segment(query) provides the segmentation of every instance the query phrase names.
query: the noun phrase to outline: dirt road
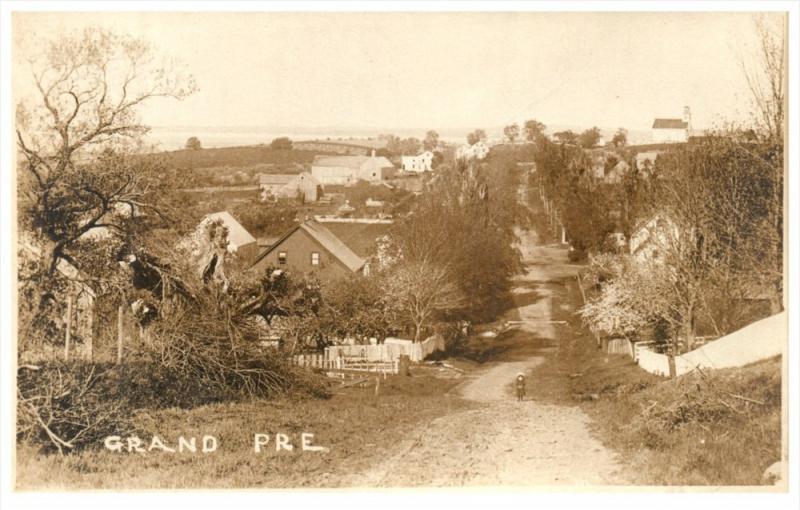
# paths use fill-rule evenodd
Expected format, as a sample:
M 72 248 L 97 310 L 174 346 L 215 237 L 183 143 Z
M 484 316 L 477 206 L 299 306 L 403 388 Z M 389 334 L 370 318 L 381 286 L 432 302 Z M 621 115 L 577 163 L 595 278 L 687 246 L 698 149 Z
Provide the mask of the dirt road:
M 539 355 L 490 364 L 460 387 L 462 397 L 482 403 L 479 408 L 442 417 L 413 432 L 409 439 L 399 444 L 395 453 L 378 467 L 354 481 L 353 485 L 366 487 L 427 486 L 484 486 L 591 485 L 624 483 L 618 474 L 619 468 L 614 455 L 589 434 L 589 419 L 579 408 L 546 404 L 531 400 L 517 403 L 512 395 L 512 381 L 518 372 L 529 372 L 529 384 L 536 384 L 535 377 L 530 371 L 545 360 Z M 533 231 L 518 231 L 519 245 L 528 271 L 516 279 L 514 293 L 520 324 L 516 335 L 524 335 L 520 340 L 551 346 L 557 342 L 558 324 L 553 322 L 553 295 L 563 287 L 559 280 L 574 274 L 575 268 L 567 263 L 566 252 L 562 247 L 541 245 Z

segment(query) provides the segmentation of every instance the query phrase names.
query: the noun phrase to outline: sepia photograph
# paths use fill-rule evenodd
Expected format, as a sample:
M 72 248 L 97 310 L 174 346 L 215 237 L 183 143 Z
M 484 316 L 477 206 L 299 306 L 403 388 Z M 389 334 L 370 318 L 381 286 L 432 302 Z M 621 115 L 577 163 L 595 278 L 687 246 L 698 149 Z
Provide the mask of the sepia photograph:
M 798 412 L 787 382 L 798 367 L 789 365 L 789 258 L 789 122 L 789 71 L 800 64 L 789 42 L 791 2 L 772 2 L 770 9 L 681 10 L 687 4 L 662 2 L 660 10 L 484 10 L 425 10 L 413 3 L 404 9 L 289 9 L 197 10 L 188 2 L 163 10 L 110 10 L 106 2 L 65 9 L 27 9 L 23 2 L 3 11 L 11 47 L 2 69 L 11 91 L 4 104 L 3 197 L 11 214 L 2 255 L 8 262 L 9 349 L 5 456 L 12 472 L 3 474 L 13 492 L 290 489 L 295 490 L 508 489 L 576 491 L 701 490 L 787 493 L 796 457 L 789 458 L 789 416 Z

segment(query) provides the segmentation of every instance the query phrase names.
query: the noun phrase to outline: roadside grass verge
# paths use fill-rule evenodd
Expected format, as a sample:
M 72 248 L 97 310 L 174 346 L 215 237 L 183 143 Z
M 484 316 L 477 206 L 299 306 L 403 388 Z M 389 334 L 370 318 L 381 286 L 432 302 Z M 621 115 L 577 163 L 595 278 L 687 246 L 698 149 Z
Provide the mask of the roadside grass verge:
M 412 377 L 393 376 L 381 381 L 379 397 L 375 397 L 374 375 L 363 387 L 334 388 L 331 399 L 280 400 L 213 404 L 189 410 L 172 409 L 139 414 L 135 419 L 142 429 L 156 435 L 170 447 L 176 446 L 178 436 L 197 437 L 198 453 L 170 453 L 156 450 L 144 453 L 110 452 L 100 447 L 69 455 L 42 455 L 29 446 L 18 445 L 16 483 L 19 490 L 50 489 L 74 490 L 83 489 L 249 488 L 336 487 L 349 485 L 355 476 L 383 460 L 395 446 L 391 438 L 405 438 L 409 431 L 445 414 L 468 408 L 472 405 L 448 393 L 461 379 L 444 380 L 412 372 Z M 314 433 L 313 444 L 328 448 L 325 452 L 302 452 L 300 445 L 302 432 Z M 201 453 L 199 447 L 202 435 L 214 435 L 220 443 L 214 453 Z M 275 433 L 287 434 L 295 450 L 275 452 Z M 254 436 L 257 432 L 269 434 L 270 441 L 260 454 L 254 453 Z M 146 446 L 151 442 L 151 435 L 140 435 Z
M 626 462 L 632 483 L 644 485 L 761 485 L 763 471 L 781 457 L 781 358 L 771 359 L 736 369 L 696 372 L 671 380 L 655 376 L 641 369 L 627 356 L 601 353 L 590 333 L 581 327 L 579 318 L 571 313 L 563 313 L 568 324 L 560 328 L 561 345 L 533 374 L 537 384 L 528 389 L 534 397 L 547 401 L 580 405 L 593 420 L 595 433 L 605 444 L 621 453 Z M 573 284 L 566 297 L 576 309 L 580 298 Z

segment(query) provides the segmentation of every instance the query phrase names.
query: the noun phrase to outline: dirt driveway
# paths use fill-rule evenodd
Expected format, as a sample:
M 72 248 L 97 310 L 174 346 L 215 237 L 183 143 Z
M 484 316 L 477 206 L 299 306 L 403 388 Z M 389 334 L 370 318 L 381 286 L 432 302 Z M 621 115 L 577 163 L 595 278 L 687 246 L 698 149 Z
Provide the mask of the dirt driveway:
M 396 452 L 380 465 L 352 482 L 351 486 L 372 487 L 425 486 L 506 486 L 623 484 L 615 455 L 589 434 L 589 418 L 577 407 L 544 404 L 530 399 L 520 403 L 513 398 L 511 383 L 518 372 L 528 373 L 545 359 L 534 355 L 508 361 L 488 364 L 481 372 L 468 378 L 460 388 L 462 397 L 481 403 L 478 409 L 451 414 L 435 420 L 413 432 L 408 440 L 398 444 Z M 520 323 L 517 333 L 532 341 L 548 340 L 557 343 L 557 324 L 553 323 L 553 295 L 559 287 L 558 279 L 574 274 L 575 268 L 567 263 L 565 250 L 561 247 L 540 245 L 533 231 L 519 231 L 520 247 L 527 266 L 527 273 L 517 278 L 514 291 Z M 535 375 L 530 374 L 528 384 L 536 384 Z

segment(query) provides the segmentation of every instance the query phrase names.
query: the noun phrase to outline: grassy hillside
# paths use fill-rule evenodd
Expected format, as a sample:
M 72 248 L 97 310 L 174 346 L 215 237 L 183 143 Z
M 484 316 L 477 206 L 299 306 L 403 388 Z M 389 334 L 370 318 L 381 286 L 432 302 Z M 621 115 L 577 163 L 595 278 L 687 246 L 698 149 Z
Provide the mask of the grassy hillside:
M 193 150 L 179 150 L 160 153 L 156 155 L 161 157 L 171 166 L 183 169 L 191 169 L 215 167 L 245 167 L 263 164 L 271 164 L 277 167 L 296 164 L 310 164 L 316 153 L 312 151 L 294 150 L 274 150 L 268 145 L 215 148 Z
M 167 453 L 159 450 L 143 453 L 109 452 L 98 442 L 97 447 L 61 457 L 55 454 L 41 455 L 27 445 L 19 445 L 16 485 L 21 490 L 135 489 L 352 487 L 354 476 L 379 466 L 395 448 L 397 439 L 443 415 L 472 407 L 470 403 L 448 394 L 461 379 L 437 379 L 428 369 L 415 369 L 411 377 L 393 376 L 381 381 L 379 393 L 376 397 L 374 377 L 365 377 L 363 384 L 347 387 L 335 387 L 332 399 L 280 400 L 212 404 L 185 411 L 178 409 L 148 410 L 136 416 L 140 426 L 148 432 L 140 437 L 149 444 L 152 433 L 174 448 L 178 435 L 201 438 L 205 434 L 215 436 L 219 442 L 219 449 L 212 453 Z M 324 447 L 323 452 L 303 452 L 300 448 L 301 433 L 314 433 L 313 444 Z M 275 451 L 276 433 L 286 433 L 295 447 L 293 451 Z M 270 443 L 261 453 L 254 453 L 254 437 L 255 433 L 270 434 Z
M 657 377 L 642 370 L 627 356 L 600 352 L 592 335 L 582 327 L 577 316 L 565 313 L 562 318 L 568 322 L 563 338 L 549 362 L 538 367 L 534 376 L 540 383 L 531 390 L 537 397 L 560 404 L 569 403 L 580 405 L 596 424 L 596 433 L 603 442 L 623 454 L 635 483 L 649 485 L 761 485 L 763 471 L 781 457 L 781 361 L 779 357 L 735 369 L 696 372 L 674 379 Z M 581 300 L 573 283 L 569 289 L 569 298 L 574 307 Z

